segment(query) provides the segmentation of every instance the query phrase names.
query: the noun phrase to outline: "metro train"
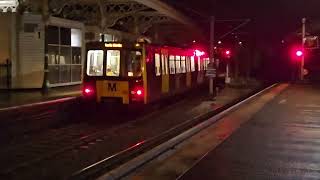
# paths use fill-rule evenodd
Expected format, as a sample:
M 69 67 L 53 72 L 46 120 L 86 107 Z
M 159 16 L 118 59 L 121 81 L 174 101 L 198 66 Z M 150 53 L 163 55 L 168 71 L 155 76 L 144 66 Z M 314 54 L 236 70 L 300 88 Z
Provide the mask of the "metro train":
M 204 84 L 205 80 L 205 71 L 209 63 L 209 59 L 206 52 L 190 48 L 183 48 L 155 45 L 143 43 L 118 43 L 112 42 L 108 43 L 102 42 L 92 42 L 87 43 L 86 58 L 84 69 L 83 82 L 83 97 L 87 99 L 91 99 L 97 102 L 118 103 L 125 105 L 138 104 L 147 104 L 177 95 L 198 87 Z

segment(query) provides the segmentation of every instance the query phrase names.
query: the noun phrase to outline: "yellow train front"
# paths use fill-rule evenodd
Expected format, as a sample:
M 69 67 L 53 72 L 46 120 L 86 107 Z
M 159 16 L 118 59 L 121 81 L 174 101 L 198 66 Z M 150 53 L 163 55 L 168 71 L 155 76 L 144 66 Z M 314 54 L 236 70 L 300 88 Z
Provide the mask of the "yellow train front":
M 87 51 L 83 81 L 83 94 L 84 98 L 106 103 L 118 103 L 126 105 L 133 104 L 146 104 L 183 93 L 204 83 L 204 77 L 208 59 L 202 54 L 198 56 L 193 49 L 186 49 L 164 46 L 159 46 L 149 45 L 142 43 L 114 43 L 92 42 L 87 44 Z

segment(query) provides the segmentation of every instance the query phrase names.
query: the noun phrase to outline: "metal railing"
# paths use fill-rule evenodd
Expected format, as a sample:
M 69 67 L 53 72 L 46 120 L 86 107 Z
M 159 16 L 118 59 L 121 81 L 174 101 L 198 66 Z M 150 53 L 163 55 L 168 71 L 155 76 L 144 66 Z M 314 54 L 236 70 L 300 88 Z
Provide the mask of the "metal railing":
M 11 85 L 11 63 L 8 58 L 5 63 L 1 64 L 0 62 L 0 89 L 10 89 Z

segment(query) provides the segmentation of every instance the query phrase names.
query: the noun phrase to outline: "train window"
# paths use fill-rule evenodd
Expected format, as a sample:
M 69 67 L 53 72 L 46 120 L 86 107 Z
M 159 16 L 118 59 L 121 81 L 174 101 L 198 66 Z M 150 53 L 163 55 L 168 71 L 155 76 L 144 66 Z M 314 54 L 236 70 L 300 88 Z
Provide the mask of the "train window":
M 205 58 L 204 61 L 204 68 L 206 71 L 209 63 L 209 58 Z
M 165 61 L 166 61 L 165 58 L 165 57 L 162 53 L 161 55 L 161 63 L 162 73 L 163 75 L 167 74 L 166 69 L 167 69 Z
M 190 58 L 188 55 L 186 58 L 186 72 L 191 72 L 190 65 Z
M 185 56 L 181 56 L 181 73 L 185 73 L 186 71 L 186 57 Z
M 171 74 L 175 74 L 175 60 L 174 56 L 170 55 L 169 58 L 170 73 Z
M 102 50 L 89 50 L 87 54 L 87 75 L 90 76 L 103 76 L 103 63 L 104 51 Z
M 191 62 L 190 60 L 191 68 L 191 72 L 194 72 L 195 70 L 195 61 L 194 56 L 191 56 Z
M 131 77 L 140 77 L 142 74 L 141 64 L 142 60 L 142 53 L 139 51 L 131 51 L 127 57 L 128 58 L 127 61 L 128 76 Z
M 109 76 L 113 76 L 118 77 L 120 74 L 120 50 L 107 50 L 107 59 L 106 63 L 107 67 L 106 75 Z
M 160 54 L 156 53 L 155 56 L 155 70 L 156 76 L 160 76 L 161 75 L 161 71 L 160 58 Z
M 181 73 L 181 67 L 180 60 L 180 56 L 176 56 L 175 58 L 176 72 L 177 73 Z
M 165 74 L 169 74 L 169 71 L 168 68 L 169 70 L 168 65 L 168 55 L 166 55 L 164 56 L 165 60 Z

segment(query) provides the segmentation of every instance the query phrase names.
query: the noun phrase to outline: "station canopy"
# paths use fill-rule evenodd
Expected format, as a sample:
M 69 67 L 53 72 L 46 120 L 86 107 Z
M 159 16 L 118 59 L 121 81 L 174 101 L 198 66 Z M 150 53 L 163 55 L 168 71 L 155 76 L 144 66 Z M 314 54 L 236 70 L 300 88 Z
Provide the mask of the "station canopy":
M 159 0 L 48 0 L 49 15 L 53 16 L 83 22 L 88 27 L 98 27 L 101 32 L 107 29 L 112 29 L 123 32 L 142 35 L 152 37 L 156 37 L 166 42 L 183 42 L 181 43 L 190 42 L 196 38 L 201 38 L 201 33 L 199 33 L 199 28 L 186 16 L 167 4 Z

